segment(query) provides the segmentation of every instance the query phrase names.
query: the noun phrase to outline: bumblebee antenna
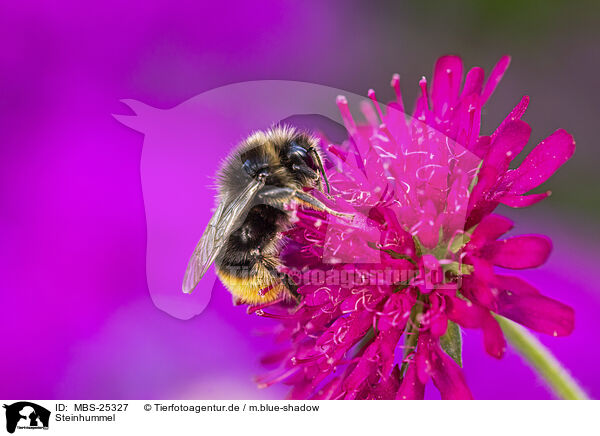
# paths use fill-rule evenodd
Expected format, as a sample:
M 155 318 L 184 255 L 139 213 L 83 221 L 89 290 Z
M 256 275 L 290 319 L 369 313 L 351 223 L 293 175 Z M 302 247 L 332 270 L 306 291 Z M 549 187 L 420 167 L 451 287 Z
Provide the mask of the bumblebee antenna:
M 319 155 L 314 148 L 311 148 L 310 151 L 312 155 L 315 159 L 321 173 L 325 181 L 327 189 L 327 192 L 329 195 L 330 191 L 330 187 L 329 182 L 326 175 L 322 161 Z

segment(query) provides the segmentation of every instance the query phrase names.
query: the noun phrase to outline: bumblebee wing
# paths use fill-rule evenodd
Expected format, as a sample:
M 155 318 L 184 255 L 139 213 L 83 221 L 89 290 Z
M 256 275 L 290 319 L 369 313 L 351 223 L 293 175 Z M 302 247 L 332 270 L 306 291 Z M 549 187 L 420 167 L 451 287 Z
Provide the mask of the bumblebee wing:
M 190 259 L 184 276 L 182 288 L 184 293 L 190 293 L 197 285 L 215 259 L 229 237 L 239 224 L 241 219 L 247 215 L 257 191 L 265 184 L 254 179 L 237 197 L 231 200 L 226 199 L 220 203 L 217 209 L 208 224 Z

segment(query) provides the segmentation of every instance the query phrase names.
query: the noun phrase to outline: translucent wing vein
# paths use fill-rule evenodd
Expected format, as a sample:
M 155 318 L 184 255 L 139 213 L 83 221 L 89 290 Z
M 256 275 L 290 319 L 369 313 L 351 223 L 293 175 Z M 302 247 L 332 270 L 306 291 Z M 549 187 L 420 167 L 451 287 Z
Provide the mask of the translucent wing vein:
M 233 199 L 223 199 L 208 224 L 190 259 L 184 276 L 182 288 L 183 292 L 188 293 L 192 292 L 215 259 L 231 234 L 243 221 L 252 205 L 253 200 L 258 190 L 263 186 L 262 182 L 254 180 L 245 189 L 240 195 Z

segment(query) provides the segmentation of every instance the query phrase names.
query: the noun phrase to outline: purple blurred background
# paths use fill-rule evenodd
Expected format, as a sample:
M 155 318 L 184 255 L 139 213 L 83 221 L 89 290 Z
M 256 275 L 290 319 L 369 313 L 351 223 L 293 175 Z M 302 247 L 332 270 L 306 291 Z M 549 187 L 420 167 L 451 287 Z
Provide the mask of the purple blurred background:
M 268 320 L 246 316 L 244 308 L 232 307 L 230 295 L 217 283 L 206 311 L 191 320 L 180 320 L 157 309 L 150 298 L 146 276 L 146 224 L 140 170 L 143 135 L 119 123 L 111 114 L 129 112 L 119 100 L 129 98 L 167 109 L 209 89 L 235 82 L 264 79 L 302 80 L 363 94 L 372 86 L 383 101 L 393 97 L 388 85 L 392 73 L 400 72 L 406 101 L 414 100 L 420 75 L 429 75 L 436 57 L 446 53 L 460 54 L 468 66 L 481 65 L 488 71 L 501 54 L 512 54 L 513 64 L 484 113 L 484 133 L 489 133 L 524 93 L 532 97 L 526 120 L 533 126 L 532 145 L 561 126 L 574 135 L 578 146 L 575 157 L 544 186 L 555 194 L 539 206 L 509 213 L 517 222 L 516 233 L 537 232 L 550 234 L 555 250 L 547 265 L 523 275 L 547 294 L 576 308 L 576 333 L 566 338 L 542 338 L 594 398 L 600 397 L 599 359 L 600 287 L 595 281 L 600 235 L 596 224 L 599 218 L 596 127 L 600 115 L 598 78 L 599 9 L 595 3 L 490 1 L 463 0 L 446 6 L 441 0 L 413 6 L 406 2 L 339 2 L 285 2 L 176 5 L 172 2 L 146 2 L 95 6 L 24 3 L 0 6 L 1 63 L 0 68 L 0 220 L 3 230 L 0 235 L 0 323 L 4 345 L 0 373 L 0 397 L 20 399 L 282 398 L 285 387 L 257 390 L 251 378 L 262 371 L 257 359 L 272 346 L 269 337 L 251 333 L 270 325 Z M 485 355 L 478 332 L 466 331 L 464 358 L 466 376 L 476 398 L 552 398 L 541 382 L 512 352 L 499 362 Z M 224 148 L 215 146 L 211 153 L 221 155 Z

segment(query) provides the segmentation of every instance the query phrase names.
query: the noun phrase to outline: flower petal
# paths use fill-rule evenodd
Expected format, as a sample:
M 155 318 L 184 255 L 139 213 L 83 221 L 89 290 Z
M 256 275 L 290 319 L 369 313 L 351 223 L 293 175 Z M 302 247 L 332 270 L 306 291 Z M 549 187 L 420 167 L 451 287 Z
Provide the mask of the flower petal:
M 495 132 L 497 132 L 493 138 L 489 151 L 485 157 L 483 165 L 495 167 L 498 175 L 501 175 L 508 170 L 510 162 L 523 150 L 529 139 L 531 132 L 531 128 L 526 122 L 519 120 L 511 120 Z
M 495 240 L 512 229 L 514 225 L 512 221 L 504 216 L 496 215 L 488 215 L 482 220 L 472 233 L 468 248 L 481 248 L 485 243 L 490 242 Z
M 548 258 L 552 248 L 552 244 L 549 238 L 539 235 L 523 235 L 496 241 L 489 245 L 489 251 L 486 257 L 494 264 L 501 267 L 515 269 L 519 269 L 534 268 L 543 264 Z
M 574 310 L 570 307 L 550 298 L 537 294 L 520 294 L 509 289 L 500 291 L 497 302 L 497 313 L 508 318 L 533 330 L 542 333 L 555 336 L 563 336 L 568 335 L 574 330 Z
M 430 343 L 431 343 L 428 332 L 420 332 L 417 343 L 417 349 L 414 358 L 414 362 L 416 365 L 416 375 L 420 382 L 424 384 L 429 380 L 432 370 L 432 366 L 430 348 Z
M 484 340 L 484 346 L 487 353 L 494 357 L 499 359 L 503 356 L 506 349 L 506 342 L 502 331 L 498 323 L 488 311 L 482 325 Z
M 481 94 L 484 78 L 484 72 L 483 68 L 479 67 L 472 67 L 468 72 L 465 79 L 465 83 L 461 95 L 461 99 L 466 97 L 473 93 L 478 95 Z
M 375 386 L 372 391 L 370 398 L 380 400 L 392 400 L 396 397 L 400 384 L 400 372 L 398 366 L 396 365 L 393 370 L 389 377 L 382 377 L 378 383 Z
M 531 131 L 530 125 L 517 119 L 511 119 L 503 123 L 491 138 L 491 142 L 477 176 L 477 183 L 474 188 L 469 199 L 467 229 L 477 224 L 483 217 L 493 211 L 498 204 L 497 198 L 498 185 L 504 176 L 509 167 L 510 162 L 520 153 L 528 141 Z
M 463 71 L 462 60 L 457 56 L 443 56 L 438 59 L 435 65 L 434 70 L 431 97 L 434 110 L 437 116 L 443 117 L 448 109 L 453 106 L 459 94 Z
M 437 220 L 429 219 L 424 219 L 418 231 L 418 236 L 422 244 L 427 248 L 432 249 L 436 247 L 439 241 L 440 235 L 440 224 Z M 424 206 L 424 217 L 434 217 L 438 216 L 436 208 L 432 200 L 428 200 Z
M 478 306 L 469 301 L 464 300 L 456 297 L 447 297 L 447 306 L 446 313 L 449 319 L 458 324 L 466 328 L 476 328 L 480 327 L 482 320 L 482 313 L 480 306 Z
M 455 297 L 447 297 L 448 308 L 447 313 L 449 319 L 466 328 L 481 328 L 483 331 L 484 346 L 487 352 L 494 357 L 499 358 L 503 356 L 506 346 L 504 336 L 497 322 L 491 315 L 489 310 L 481 306 L 465 300 Z
M 494 67 L 491 72 L 487 82 L 482 93 L 482 105 L 486 102 L 492 94 L 502 78 L 509 65 L 511 60 L 510 56 L 503 56 Z
M 439 391 L 443 400 L 461 400 L 474 399 L 467 385 L 460 367 L 444 352 L 438 347 L 434 347 L 432 354 L 432 376 L 433 382 Z
M 523 96 L 519 103 L 513 109 L 496 130 L 492 135 L 491 135 L 493 139 L 503 128 L 508 122 L 516 120 L 521 119 L 524 114 L 525 113 L 529 103 L 529 96 Z
M 548 197 L 551 193 L 551 191 L 547 191 L 547 192 L 535 194 L 527 195 L 515 195 L 509 194 L 505 195 L 499 199 L 501 203 L 510 207 L 516 208 L 520 208 L 530 206 L 539 202 Z
M 496 275 L 495 283 L 497 284 L 497 289 L 502 290 L 509 290 L 515 294 L 520 296 L 523 295 L 536 295 L 540 294 L 539 290 L 524 280 L 518 277 L 514 276 Z
M 316 400 L 327 400 L 332 398 L 334 394 L 338 391 L 342 383 L 343 378 L 339 377 L 335 377 L 332 379 L 319 390 L 311 399 Z
M 474 273 L 470 275 L 463 275 L 462 280 L 461 289 L 463 294 L 472 301 L 488 308 L 492 308 L 494 303 L 495 297 L 489 285 L 489 280 L 485 277 L 493 274 L 493 266 L 486 261 L 478 258 L 474 258 L 470 260 L 474 265 Z
M 512 194 L 523 194 L 535 188 L 543 183 L 567 161 L 573 154 L 575 150 L 575 143 L 572 136 L 562 129 L 559 129 L 536 146 L 517 169 L 510 171 L 505 177 L 504 182 Z
M 471 143 L 469 150 L 473 153 L 480 158 L 483 158 L 487 153 L 491 144 L 491 136 L 480 136 L 472 145 Z
M 408 366 L 400 387 L 396 395 L 396 400 L 420 400 L 424 399 L 424 394 L 425 384 L 421 382 L 417 376 L 416 364 L 412 361 Z
M 430 326 L 430 331 L 433 336 L 438 338 L 442 336 L 446 333 L 448 325 L 448 319 L 446 315 L 441 313 L 431 321 Z

